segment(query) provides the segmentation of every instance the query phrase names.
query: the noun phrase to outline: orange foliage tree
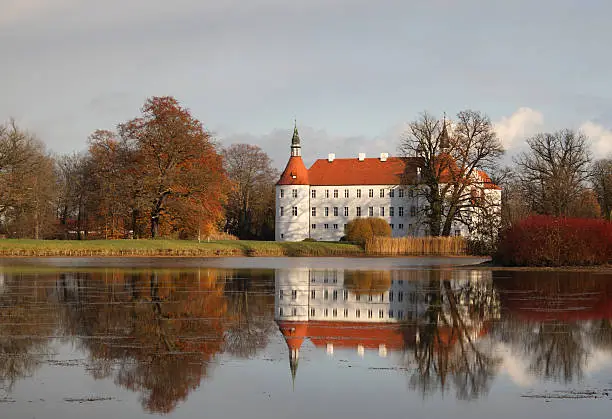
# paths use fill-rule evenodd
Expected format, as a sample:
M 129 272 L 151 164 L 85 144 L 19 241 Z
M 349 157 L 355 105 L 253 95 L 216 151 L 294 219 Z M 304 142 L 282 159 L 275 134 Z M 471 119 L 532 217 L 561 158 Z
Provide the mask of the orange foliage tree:
M 209 230 L 221 219 L 227 179 L 222 166 L 222 158 L 217 151 L 210 135 L 203 127 L 200 121 L 192 117 L 189 110 L 184 108 L 172 97 L 152 97 L 146 101 L 142 109 L 142 116 L 119 125 L 119 135 L 134 155 L 133 167 L 137 179 L 134 200 L 148 217 L 151 238 L 157 237 L 160 233 L 165 234 L 175 233 L 193 235 L 197 232 Z

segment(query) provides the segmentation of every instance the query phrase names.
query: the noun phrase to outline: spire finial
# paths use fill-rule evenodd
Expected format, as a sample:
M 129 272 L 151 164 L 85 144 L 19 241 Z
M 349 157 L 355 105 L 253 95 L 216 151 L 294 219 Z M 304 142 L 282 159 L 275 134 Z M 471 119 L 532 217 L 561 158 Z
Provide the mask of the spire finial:
M 301 156 L 301 143 L 297 127 L 297 121 L 294 117 L 294 129 L 291 144 L 291 155 L 294 156 Z

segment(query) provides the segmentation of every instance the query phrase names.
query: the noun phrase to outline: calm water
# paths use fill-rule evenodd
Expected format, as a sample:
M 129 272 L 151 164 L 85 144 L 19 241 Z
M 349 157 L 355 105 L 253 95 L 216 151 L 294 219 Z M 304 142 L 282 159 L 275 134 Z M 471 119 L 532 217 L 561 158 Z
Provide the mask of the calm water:
M 0 260 L 0 418 L 135 418 L 160 415 L 179 418 L 373 418 L 377 417 L 540 418 L 609 417 L 612 401 L 612 275 L 592 273 L 502 272 L 462 267 L 475 261 L 467 259 L 312 259 L 236 258 L 230 259 L 48 259 Z

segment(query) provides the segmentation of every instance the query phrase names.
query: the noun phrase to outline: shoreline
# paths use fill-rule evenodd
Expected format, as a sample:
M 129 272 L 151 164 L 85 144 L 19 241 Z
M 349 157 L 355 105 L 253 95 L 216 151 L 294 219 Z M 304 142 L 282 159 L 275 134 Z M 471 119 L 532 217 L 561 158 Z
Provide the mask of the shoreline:
M 600 265 L 572 266 L 506 266 L 493 264 L 491 261 L 481 263 L 467 266 L 466 267 L 477 269 L 483 269 L 495 271 L 531 271 L 552 272 L 556 271 L 571 272 L 599 272 L 612 274 L 612 264 Z

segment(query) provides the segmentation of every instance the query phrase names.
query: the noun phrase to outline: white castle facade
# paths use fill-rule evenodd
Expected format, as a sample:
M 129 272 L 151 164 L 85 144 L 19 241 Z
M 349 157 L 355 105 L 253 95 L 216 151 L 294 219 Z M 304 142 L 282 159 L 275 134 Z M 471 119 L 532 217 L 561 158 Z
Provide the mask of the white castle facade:
M 423 211 L 426 201 L 421 192 L 419 159 L 390 157 L 387 153 L 381 153 L 378 158 L 366 158 L 362 152 L 354 159 L 336 159 L 334 154 L 329 154 L 327 159 L 319 159 L 307 170 L 301 156 L 301 141 L 296 127 L 293 134 L 290 159 L 276 186 L 275 241 L 300 241 L 309 238 L 321 241 L 339 241 L 345 234 L 345 227 L 353 219 L 359 217 L 378 217 L 387 221 L 391 227 L 393 237 L 427 235 Z M 488 201 L 501 203 L 501 189 L 490 182 L 486 173 L 479 171 L 480 183 L 488 185 L 482 189 Z M 470 232 L 466 224 L 455 222 L 452 229 L 452 235 L 470 236 Z M 400 182 L 407 172 L 413 173 L 413 183 Z M 473 217 L 479 215 L 475 210 Z

